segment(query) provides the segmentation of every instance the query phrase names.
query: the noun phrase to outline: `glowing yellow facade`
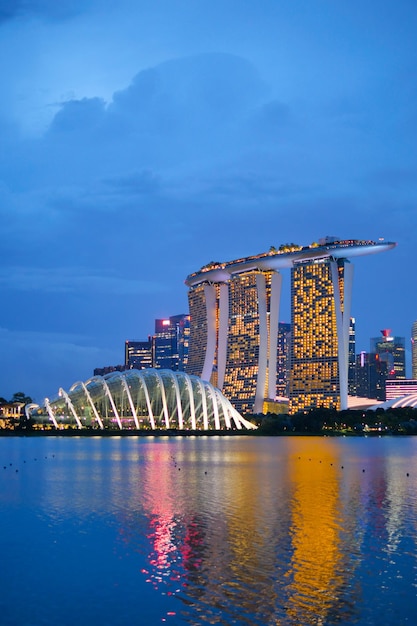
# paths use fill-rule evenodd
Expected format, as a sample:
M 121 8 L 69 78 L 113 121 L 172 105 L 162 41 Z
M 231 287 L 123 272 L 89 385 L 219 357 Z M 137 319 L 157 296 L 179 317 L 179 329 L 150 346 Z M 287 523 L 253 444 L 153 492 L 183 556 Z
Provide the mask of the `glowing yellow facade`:
M 188 373 L 200 376 L 219 388 L 230 401 L 236 409 L 242 412 L 262 413 L 264 398 L 276 398 L 276 352 L 278 328 L 278 311 L 280 298 L 281 276 L 278 272 L 251 269 L 231 276 L 228 281 L 217 283 L 204 282 L 193 286 L 189 292 L 189 301 L 191 321 L 191 330 L 189 360 L 187 369 Z
M 223 388 L 223 392 L 232 402 L 234 406 L 244 413 L 254 409 L 254 403 L 257 392 L 262 401 L 268 396 L 268 369 L 266 365 L 266 351 L 269 352 L 270 338 L 270 324 L 271 284 L 272 272 L 251 271 L 231 278 L 229 286 L 229 325 L 226 368 Z M 265 323 L 264 332 L 262 337 L 263 320 Z M 264 307 L 266 314 L 262 320 Z
M 341 384 L 345 393 L 347 374 L 346 322 L 344 313 L 345 295 L 345 272 L 346 262 L 342 259 L 322 259 L 314 261 L 295 264 L 292 270 L 291 293 L 292 315 L 292 343 L 289 412 L 294 413 L 300 410 L 319 407 L 341 409 Z

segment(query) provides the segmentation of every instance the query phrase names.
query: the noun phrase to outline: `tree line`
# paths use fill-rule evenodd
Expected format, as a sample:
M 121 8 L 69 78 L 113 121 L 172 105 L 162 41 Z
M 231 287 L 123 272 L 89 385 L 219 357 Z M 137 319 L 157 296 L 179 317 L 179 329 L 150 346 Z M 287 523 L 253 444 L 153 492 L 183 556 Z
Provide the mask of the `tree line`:
M 15 392 L 10 400 L 6 400 L 5 398 L 1 397 L 0 398 L 0 405 L 3 404 L 23 403 L 25 405 L 31 403 L 32 403 L 32 398 L 28 396 L 23 392 Z
M 338 411 L 334 409 L 317 408 L 297 413 L 293 415 L 281 414 L 259 414 L 245 417 L 258 426 L 258 430 L 252 434 L 265 434 L 269 435 L 278 434 L 287 435 L 291 434 L 350 435 L 382 435 L 387 434 L 398 435 L 417 434 L 417 408 L 403 407 L 394 409 L 358 410 L 349 410 Z

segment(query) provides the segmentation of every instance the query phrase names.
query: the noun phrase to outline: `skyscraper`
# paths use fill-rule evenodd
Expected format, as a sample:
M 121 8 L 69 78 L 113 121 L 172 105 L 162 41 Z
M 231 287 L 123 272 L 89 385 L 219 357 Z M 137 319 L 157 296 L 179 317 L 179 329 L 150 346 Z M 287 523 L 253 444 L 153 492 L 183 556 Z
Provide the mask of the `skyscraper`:
M 356 356 L 356 368 L 355 377 L 356 395 L 365 398 L 376 399 L 380 401 L 385 401 L 386 397 L 386 389 L 387 363 L 379 358 L 379 354 L 362 352 Z
M 220 302 L 222 311 L 228 313 L 228 286 L 220 282 L 207 281 L 203 280 L 191 286 L 188 296 L 190 315 L 190 339 L 188 361 L 186 369 L 187 373 L 199 376 L 211 382 L 217 387 L 221 388 L 217 380 L 217 368 L 219 348 L 219 316 Z
M 272 247 L 269 252 L 224 263 L 212 262 L 187 277 L 191 323 L 188 373 L 197 375 L 219 387 L 237 409 L 242 412 L 262 413 L 264 400 L 276 398 L 277 378 L 278 323 L 282 278 L 281 270 L 292 268 L 291 290 L 292 308 L 292 349 L 290 383 L 290 408 L 291 412 L 321 406 L 347 409 L 350 304 L 352 283 L 352 266 L 348 258 L 385 251 L 395 247 L 396 243 L 327 239 L 304 247 L 291 244 L 282 245 L 278 250 Z
M 262 412 L 264 398 L 276 398 L 276 370 L 278 323 L 278 310 L 280 298 L 281 276 L 278 272 L 250 269 L 227 276 L 228 280 L 214 283 L 210 280 L 190 286 L 189 299 L 191 319 L 189 362 L 186 372 L 198 375 L 220 388 L 238 410 L 243 413 L 250 411 L 257 413 Z
M 125 365 L 126 369 L 140 369 L 150 368 L 153 366 L 152 355 L 152 341 L 125 341 Z
M 278 323 L 278 309 L 281 284 L 281 276 L 276 272 L 248 271 L 231 277 L 229 285 L 229 327 L 223 388 L 226 397 L 232 398 L 237 410 L 244 413 L 251 410 L 257 413 L 262 411 L 265 398 L 276 398 L 276 370 Z
M 380 360 L 386 362 L 387 366 L 387 379 L 406 379 L 405 360 L 405 338 L 403 337 L 391 336 L 391 329 L 382 329 L 380 337 L 371 338 L 371 353 L 375 353 L 379 356 Z
M 357 396 L 356 383 L 356 323 L 355 318 L 351 317 L 350 319 L 349 330 L 348 355 L 348 394 L 352 396 Z
M 167 369 L 183 371 L 188 359 L 188 348 L 189 338 L 190 318 L 188 314 L 182 314 L 163 319 L 155 319 L 155 333 L 152 338 L 153 348 L 153 367 L 160 369 Z
M 348 350 L 350 311 L 350 299 L 352 280 L 352 266 L 343 259 L 322 258 L 295 263 L 292 270 L 291 291 L 292 315 L 292 347 L 289 404 L 289 412 L 294 413 L 301 410 L 319 407 L 341 409 L 347 408 Z
M 289 389 L 291 346 L 291 324 L 288 323 L 280 322 L 278 328 L 277 364 L 277 386 L 276 395 L 280 397 L 288 397 L 289 393 Z

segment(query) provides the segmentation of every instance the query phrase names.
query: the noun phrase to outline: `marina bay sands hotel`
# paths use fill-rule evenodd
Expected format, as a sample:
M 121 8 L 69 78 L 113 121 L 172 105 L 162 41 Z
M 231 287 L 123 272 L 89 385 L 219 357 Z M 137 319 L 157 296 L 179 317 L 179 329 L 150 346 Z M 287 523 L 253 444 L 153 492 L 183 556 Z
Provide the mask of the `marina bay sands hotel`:
M 319 407 L 346 409 L 348 392 L 348 350 L 353 270 L 351 258 L 385 251 L 396 247 L 395 243 L 382 241 L 342 240 L 328 237 L 318 242 L 304 247 L 288 244 L 261 254 L 223 263 L 210 263 L 186 278 L 186 284 L 189 288 L 189 303 L 191 323 L 189 356 L 187 372 L 197 375 L 217 386 L 241 413 L 262 413 L 265 400 L 276 398 L 278 325 L 282 279 L 281 270 L 289 268 L 291 272 L 291 344 L 289 394 L 289 412 L 293 414 L 300 410 Z

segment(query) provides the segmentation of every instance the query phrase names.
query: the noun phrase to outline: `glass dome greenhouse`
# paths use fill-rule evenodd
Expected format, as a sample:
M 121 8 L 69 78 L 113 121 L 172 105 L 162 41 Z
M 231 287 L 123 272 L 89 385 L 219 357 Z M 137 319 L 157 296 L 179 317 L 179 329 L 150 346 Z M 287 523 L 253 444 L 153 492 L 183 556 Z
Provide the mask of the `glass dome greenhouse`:
M 52 422 L 56 429 L 65 427 L 111 429 L 167 429 L 190 430 L 252 429 L 257 428 L 241 416 L 219 390 L 209 383 L 197 377 L 178 371 L 150 369 L 115 372 L 101 376 L 95 376 L 84 382 L 75 382 L 67 392 L 59 388 L 58 396 L 50 401 L 47 397 L 43 407 L 33 404 L 26 406 L 26 414 L 38 422 Z

